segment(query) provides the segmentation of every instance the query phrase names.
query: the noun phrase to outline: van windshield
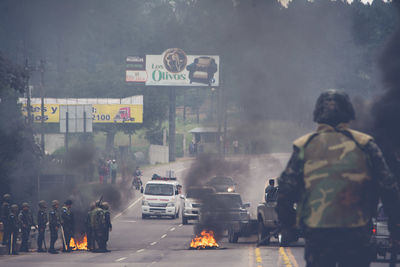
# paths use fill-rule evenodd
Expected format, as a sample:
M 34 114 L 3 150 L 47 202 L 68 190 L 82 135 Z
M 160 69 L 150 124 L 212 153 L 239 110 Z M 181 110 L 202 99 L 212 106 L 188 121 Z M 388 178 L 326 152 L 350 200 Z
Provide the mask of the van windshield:
M 144 194 L 149 195 L 157 195 L 168 196 L 172 196 L 174 192 L 173 191 L 173 185 L 169 184 L 147 184 L 145 190 Z

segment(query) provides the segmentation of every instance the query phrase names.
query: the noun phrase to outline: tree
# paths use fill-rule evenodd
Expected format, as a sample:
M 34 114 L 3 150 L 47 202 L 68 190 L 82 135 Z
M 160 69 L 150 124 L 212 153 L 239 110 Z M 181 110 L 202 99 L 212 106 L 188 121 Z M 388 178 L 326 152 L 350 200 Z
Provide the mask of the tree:
M 41 152 L 34 140 L 32 128 L 26 124 L 21 110 L 21 106 L 17 102 L 19 94 L 25 92 L 27 77 L 27 73 L 21 68 L 15 65 L 0 53 L 0 115 L 0 193 L 3 194 L 7 192 L 13 194 L 14 201 L 18 200 L 31 199 L 32 195 L 32 188 L 35 188 L 35 182 L 38 174 L 40 162 Z

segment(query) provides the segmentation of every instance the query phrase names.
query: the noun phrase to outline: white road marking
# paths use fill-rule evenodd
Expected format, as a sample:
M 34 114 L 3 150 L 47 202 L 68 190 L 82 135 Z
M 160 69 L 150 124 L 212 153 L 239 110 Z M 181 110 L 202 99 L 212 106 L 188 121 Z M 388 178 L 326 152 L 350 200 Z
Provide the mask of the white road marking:
M 179 224 L 179 227 L 183 226 L 183 224 Z
M 174 231 L 175 229 L 175 227 L 174 227 L 170 229 L 170 231 Z
M 136 223 L 136 221 L 132 220 L 121 220 L 120 222 L 132 223 Z
M 140 197 L 136 200 L 127 208 L 115 216 L 113 219 L 115 219 L 119 217 L 129 209 L 131 208 L 138 203 L 139 203 L 140 200 L 141 202 L 142 197 L 142 196 Z
M 158 243 L 156 242 L 152 242 L 150 245 L 152 246 Z
M 146 249 L 141 249 L 139 250 L 135 251 L 138 253 L 145 251 L 144 250 Z
M 167 235 L 168 234 L 165 234 L 161 236 L 161 239 L 165 238 Z
M 114 261 L 118 262 L 122 261 L 126 259 L 127 259 L 127 257 L 124 257 L 120 258 Z

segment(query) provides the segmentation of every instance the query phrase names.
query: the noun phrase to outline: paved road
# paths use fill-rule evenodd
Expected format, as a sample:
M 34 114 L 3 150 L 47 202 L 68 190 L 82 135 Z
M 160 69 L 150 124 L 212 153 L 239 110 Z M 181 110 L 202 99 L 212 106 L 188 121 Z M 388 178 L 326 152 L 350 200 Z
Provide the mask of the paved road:
M 18 256 L 0 256 L 0 266 L 60 267 L 87 266 L 218 266 L 247 266 L 251 267 L 266 266 L 290 267 L 305 266 L 303 258 L 303 241 L 301 240 L 292 248 L 279 248 L 275 239 L 271 241 L 271 246 L 256 248 L 255 243 L 256 237 L 240 238 L 237 244 L 229 244 L 226 237 L 219 241 L 220 248 L 213 250 L 189 250 L 189 244 L 193 234 L 193 225 L 182 225 L 181 219 L 152 219 L 142 220 L 140 211 L 141 195 L 137 194 L 131 201 L 127 209 L 119 214 L 114 214 L 113 225 L 109 245 L 110 253 L 75 252 L 68 254 L 63 253 L 55 255 L 44 253 L 22 253 Z M 236 173 L 235 177 L 238 184 L 238 189 L 242 194 L 244 201 L 250 201 L 254 212 L 257 203 L 262 199 L 264 185 L 268 178 L 279 174 L 286 162 L 288 155 L 281 154 L 262 156 L 230 159 L 230 160 L 244 163 L 250 167 L 243 173 Z M 169 169 L 174 169 L 178 177 L 184 177 L 189 168 L 192 161 L 180 161 L 175 163 L 144 169 L 144 181 L 154 173 L 163 174 Z M 375 264 L 371 266 L 389 266 Z

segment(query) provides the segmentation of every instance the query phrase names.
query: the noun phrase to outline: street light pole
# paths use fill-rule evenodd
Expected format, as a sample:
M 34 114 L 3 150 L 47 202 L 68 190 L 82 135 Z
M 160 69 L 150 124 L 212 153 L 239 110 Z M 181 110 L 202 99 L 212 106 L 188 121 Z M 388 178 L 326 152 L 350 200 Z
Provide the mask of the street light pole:
M 45 154 L 45 135 L 44 116 L 44 76 L 45 66 L 45 62 L 42 58 L 42 60 L 40 60 L 40 64 L 41 82 L 40 86 L 41 100 L 41 148 L 43 153 Z

